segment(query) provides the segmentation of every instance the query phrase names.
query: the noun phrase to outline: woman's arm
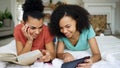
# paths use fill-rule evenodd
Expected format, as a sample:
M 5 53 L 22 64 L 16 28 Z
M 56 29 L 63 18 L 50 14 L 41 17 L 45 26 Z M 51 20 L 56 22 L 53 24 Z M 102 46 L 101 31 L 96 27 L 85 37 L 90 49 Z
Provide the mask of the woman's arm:
M 44 62 L 48 62 L 52 60 L 56 57 L 55 48 L 53 42 L 52 41 L 48 43 L 45 45 L 46 50 L 40 50 L 42 53 L 44 55 L 39 58 L 41 59 L 37 61 Z
M 73 55 L 67 52 L 64 53 L 64 44 L 65 43 L 61 42 L 58 41 L 57 53 L 57 57 L 61 59 L 65 62 L 73 61 L 74 59 L 74 57 L 72 56 Z
M 57 46 L 57 50 L 56 48 L 57 53 L 57 57 L 61 59 L 64 59 L 64 43 L 59 41 L 58 40 Z
M 92 61 L 93 63 L 99 61 L 101 59 L 101 55 L 99 50 L 97 42 L 95 38 L 96 37 L 92 38 L 88 40 L 92 53 Z
M 85 62 L 87 63 L 77 64 L 79 65 L 75 68 L 82 68 L 80 67 L 85 68 L 91 68 L 91 65 L 96 62 L 100 60 L 101 59 L 101 55 L 99 50 L 98 45 L 95 38 L 92 38 L 88 40 L 92 53 L 92 57 L 90 59 L 86 59 Z
M 27 41 L 25 45 L 23 47 L 23 44 L 19 41 L 16 40 L 16 43 L 17 55 L 20 55 L 27 52 L 31 51 L 32 43 L 32 41 Z
M 30 34 L 30 29 L 28 25 L 26 25 L 28 24 L 24 25 L 21 29 L 24 35 L 27 39 L 25 46 L 24 44 L 23 46 L 22 42 L 16 40 L 16 44 L 17 52 L 18 55 L 31 51 L 32 44 L 33 42 L 33 38 Z
M 55 46 L 52 41 L 50 42 L 45 45 L 47 51 L 48 50 L 49 51 L 51 56 L 51 60 L 55 58 L 56 56 L 55 50 Z

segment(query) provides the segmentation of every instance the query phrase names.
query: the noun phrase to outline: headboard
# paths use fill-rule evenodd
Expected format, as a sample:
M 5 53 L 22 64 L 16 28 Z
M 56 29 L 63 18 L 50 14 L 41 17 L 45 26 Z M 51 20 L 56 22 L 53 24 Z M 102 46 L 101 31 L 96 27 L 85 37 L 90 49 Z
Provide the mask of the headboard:
M 106 28 L 107 24 L 107 15 L 91 15 L 89 19 L 91 24 L 92 24 L 93 27 L 96 33 L 96 35 L 100 35 L 98 34 L 103 33 Z

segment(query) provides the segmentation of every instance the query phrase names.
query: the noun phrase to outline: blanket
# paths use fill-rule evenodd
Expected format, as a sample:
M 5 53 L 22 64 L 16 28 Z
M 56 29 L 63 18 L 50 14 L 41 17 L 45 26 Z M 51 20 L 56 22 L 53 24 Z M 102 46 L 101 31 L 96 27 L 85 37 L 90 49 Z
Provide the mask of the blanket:
M 117 38 L 113 36 L 98 36 L 96 37 L 99 47 L 102 57 L 102 61 L 101 59 L 100 61 L 93 64 L 92 67 L 93 68 L 119 68 L 120 66 L 120 39 Z M 27 66 L 23 66 L 15 64 L 13 64 L 6 62 L 0 62 L 0 68 L 61 68 L 61 66 L 63 62 L 63 61 L 57 58 L 55 58 L 52 62 L 52 64 L 48 63 L 45 63 L 36 61 L 33 65 Z M 9 44 L 3 45 L 5 46 L 0 47 L 0 52 L 5 53 L 15 53 L 16 55 L 16 45 L 15 40 L 12 40 Z M 88 50 L 84 51 L 73 51 L 65 50 L 65 52 L 67 52 L 71 53 L 74 57 L 76 59 L 77 59 L 87 56 L 91 56 L 91 52 L 89 48 Z

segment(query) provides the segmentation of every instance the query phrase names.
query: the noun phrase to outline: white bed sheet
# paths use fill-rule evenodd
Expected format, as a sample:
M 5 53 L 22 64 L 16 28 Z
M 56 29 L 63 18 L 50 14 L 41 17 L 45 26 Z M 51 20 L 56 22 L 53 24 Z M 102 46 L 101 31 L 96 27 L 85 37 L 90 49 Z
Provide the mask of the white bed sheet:
M 120 39 L 117 38 L 113 36 L 97 36 L 96 39 L 98 43 L 102 57 L 102 60 L 98 62 L 93 64 L 92 68 L 120 68 Z M 13 64 L 9 64 L 6 62 L 0 62 L 0 68 L 60 68 L 60 67 L 63 62 L 62 60 L 56 58 L 52 63 L 54 64 L 50 65 L 52 64 L 44 64 L 36 61 L 33 65 L 29 66 L 24 66 Z M 2 47 L 0 47 L 0 52 L 6 52 L 4 53 L 8 52 L 15 53 L 16 55 L 16 51 L 15 40 L 13 40 L 13 41 L 6 45 Z M 85 56 L 89 56 L 90 55 L 91 57 L 91 53 L 90 50 L 82 51 L 74 51 L 74 52 L 66 50 L 66 51 L 71 53 L 72 54 L 73 54 L 76 59 L 81 58 Z
M 118 61 L 116 62 L 120 62 L 120 39 L 117 38 L 113 36 L 98 36 L 96 37 L 97 41 L 97 42 L 99 46 L 99 48 L 102 56 L 102 60 L 103 59 L 107 61 L 114 62 Z

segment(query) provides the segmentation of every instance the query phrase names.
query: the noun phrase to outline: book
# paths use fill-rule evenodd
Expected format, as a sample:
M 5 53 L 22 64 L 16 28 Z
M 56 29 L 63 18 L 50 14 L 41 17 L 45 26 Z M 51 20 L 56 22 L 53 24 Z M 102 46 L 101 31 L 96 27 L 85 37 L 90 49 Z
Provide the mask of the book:
M 36 50 L 32 51 L 22 54 L 18 56 L 16 54 L 12 53 L 0 53 L 0 61 L 10 62 L 22 65 L 29 65 L 33 63 L 39 58 L 41 58 L 39 57 L 43 55 L 42 54 L 39 50 Z
M 76 68 L 78 64 L 83 63 L 86 63 L 84 61 L 86 60 L 84 59 L 89 59 L 90 57 L 91 56 L 86 56 L 86 57 L 74 60 L 75 61 L 71 61 L 69 62 L 63 63 L 61 68 Z

